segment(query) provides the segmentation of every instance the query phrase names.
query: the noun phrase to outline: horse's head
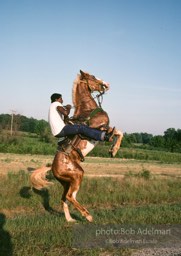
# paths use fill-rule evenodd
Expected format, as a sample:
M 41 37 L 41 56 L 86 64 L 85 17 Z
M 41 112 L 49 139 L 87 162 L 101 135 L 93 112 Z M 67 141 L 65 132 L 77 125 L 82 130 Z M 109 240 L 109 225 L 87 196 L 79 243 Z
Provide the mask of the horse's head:
M 100 92 L 104 92 L 108 90 L 109 90 L 109 83 L 106 82 L 100 79 L 95 77 L 96 76 L 91 75 L 88 73 L 84 72 L 81 70 L 80 69 L 81 79 L 81 80 L 85 80 L 91 92 L 97 91 Z

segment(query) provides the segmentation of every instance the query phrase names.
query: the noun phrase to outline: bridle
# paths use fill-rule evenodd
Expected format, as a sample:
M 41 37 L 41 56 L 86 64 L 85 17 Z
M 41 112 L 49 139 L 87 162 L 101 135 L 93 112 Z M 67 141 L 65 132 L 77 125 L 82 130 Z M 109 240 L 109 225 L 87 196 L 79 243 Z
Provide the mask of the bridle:
M 100 108 L 103 106 L 101 106 L 103 101 L 103 96 L 105 93 L 105 88 L 103 85 L 103 91 L 102 92 L 100 91 L 98 92 L 100 93 L 95 96 L 95 99 L 96 97 Z
M 94 97 L 92 98 L 95 99 L 96 97 L 99 107 L 102 108 L 102 105 L 101 107 L 103 100 L 103 95 L 105 94 L 106 88 L 103 84 L 99 83 L 98 94 Z M 88 79 L 85 78 L 85 80 L 89 89 L 90 89 L 90 92 L 93 93 L 94 91 L 90 84 L 89 83 Z

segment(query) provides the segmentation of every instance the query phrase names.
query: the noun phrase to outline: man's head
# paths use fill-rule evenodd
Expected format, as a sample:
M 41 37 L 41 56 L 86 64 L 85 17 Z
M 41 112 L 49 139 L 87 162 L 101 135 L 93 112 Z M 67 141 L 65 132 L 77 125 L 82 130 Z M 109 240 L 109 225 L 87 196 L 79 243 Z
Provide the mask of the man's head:
M 58 93 L 53 93 L 55 94 L 52 94 L 50 98 L 51 98 L 51 101 L 52 103 L 60 99 L 62 99 L 62 95 Z

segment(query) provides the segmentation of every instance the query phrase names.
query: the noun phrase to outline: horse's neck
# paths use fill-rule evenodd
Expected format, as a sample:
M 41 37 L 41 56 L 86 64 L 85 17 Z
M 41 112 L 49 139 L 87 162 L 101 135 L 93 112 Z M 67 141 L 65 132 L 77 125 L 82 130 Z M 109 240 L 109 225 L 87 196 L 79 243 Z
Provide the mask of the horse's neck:
M 92 99 L 91 92 L 87 90 L 87 88 L 83 85 L 81 84 L 81 80 L 80 82 L 77 86 L 75 94 L 76 93 L 75 99 L 76 97 L 75 108 L 74 117 L 78 118 L 79 117 L 87 117 L 90 113 L 93 110 L 98 107 L 98 106 L 94 99 L 93 98 Z

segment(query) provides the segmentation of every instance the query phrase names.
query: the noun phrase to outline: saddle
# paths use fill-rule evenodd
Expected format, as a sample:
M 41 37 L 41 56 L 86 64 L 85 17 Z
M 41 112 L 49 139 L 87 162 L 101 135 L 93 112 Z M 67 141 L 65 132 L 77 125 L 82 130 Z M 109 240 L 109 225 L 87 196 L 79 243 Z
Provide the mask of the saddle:
M 82 162 L 85 160 L 83 155 L 81 151 L 78 147 L 79 142 L 84 139 L 85 140 L 92 140 L 88 137 L 85 137 L 79 134 L 80 135 L 69 136 L 62 138 L 58 141 L 58 146 L 57 150 L 64 153 L 69 155 L 74 149 L 79 155 Z M 77 119 L 67 117 L 64 121 L 65 121 L 65 123 L 71 124 L 73 125 L 74 123 L 79 124 L 84 124 L 89 126 L 91 118 L 92 118 L 98 113 L 103 111 L 103 109 L 101 108 L 95 108 L 97 109 L 93 110 L 87 118 L 80 118 L 80 117 Z M 108 126 L 102 126 L 99 128 L 103 128 L 104 130 L 108 129 Z
M 68 155 L 74 150 L 79 154 L 81 162 L 83 162 L 85 159 L 81 151 L 78 147 L 79 142 L 83 139 L 80 135 L 76 135 L 74 136 L 70 136 L 64 137 L 64 139 L 60 141 L 58 141 L 58 145 L 57 150 L 60 152 L 62 152 Z

